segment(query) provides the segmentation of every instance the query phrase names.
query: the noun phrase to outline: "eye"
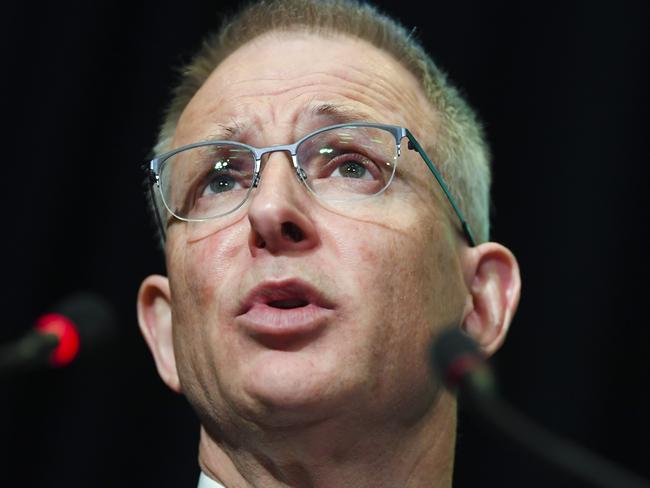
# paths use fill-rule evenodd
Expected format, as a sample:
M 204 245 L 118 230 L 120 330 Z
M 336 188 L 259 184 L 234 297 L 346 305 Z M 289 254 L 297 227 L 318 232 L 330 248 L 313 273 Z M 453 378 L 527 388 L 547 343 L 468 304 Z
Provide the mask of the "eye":
M 236 190 L 246 189 L 250 187 L 252 176 L 251 169 L 243 162 L 231 158 L 220 159 L 215 163 L 211 163 L 211 169 L 205 174 L 201 188 L 201 197 L 205 197 L 223 194 Z
M 356 161 L 347 161 L 337 167 L 333 174 L 337 176 L 352 178 L 364 178 L 367 171 L 365 167 L 360 163 Z
M 381 175 L 375 163 L 368 158 L 360 154 L 342 154 L 330 160 L 327 165 L 329 172 L 327 176 L 368 180 L 381 179 Z
M 210 178 L 203 192 L 203 196 L 206 196 L 210 194 L 217 194 L 227 192 L 233 190 L 242 188 L 241 183 L 232 175 L 227 174 L 213 173 Z

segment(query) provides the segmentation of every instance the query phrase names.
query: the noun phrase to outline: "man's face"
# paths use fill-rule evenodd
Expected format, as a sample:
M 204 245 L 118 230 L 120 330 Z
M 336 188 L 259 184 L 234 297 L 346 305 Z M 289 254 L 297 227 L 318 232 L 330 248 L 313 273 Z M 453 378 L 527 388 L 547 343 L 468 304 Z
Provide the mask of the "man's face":
M 430 407 L 437 392 L 427 369 L 426 351 L 435 331 L 460 321 L 466 296 L 458 250 L 458 238 L 444 202 L 437 197 L 433 179 L 418 155 L 404 146 L 394 182 L 383 196 L 332 209 L 310 194 L 296 176 L 287 153 L 273 153 L 264 163 L 261 181 L 245 208 L 229 217 L 201 223 L 170 222 L 166 246 L 172 305 L 174 352 L 182 389 L 204 420 L 220 419 L 225 423 L 243 420 L 278 426 L 319 421 L 356 411 L 356 415 L 385 422 L 387 416 L 415 419 Z M 406 126 L 427 143 L 435 138 L 436 116 L 422 94 L 415 78 L 385 53 L 365 43 L 346 37 L 324 37 L 299 33 L 271 34 L 247 44 L 223 61 L 183 112 L 173 143 L 174 147 L 212 138 L 231 138 L 256 146 L 288 144 L 317 129 L 356 115 L 368 121 Z

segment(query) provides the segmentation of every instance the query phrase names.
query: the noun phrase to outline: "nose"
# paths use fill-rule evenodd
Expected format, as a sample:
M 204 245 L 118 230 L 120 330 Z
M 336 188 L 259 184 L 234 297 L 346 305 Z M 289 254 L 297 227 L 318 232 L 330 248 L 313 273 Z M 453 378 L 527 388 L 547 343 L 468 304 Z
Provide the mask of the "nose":
M 317 246 L 320 240 L 310 209 L 313 202 L 309 194 L 298 179 L 288 152 L 274 152 L 269 155 L 262 172 L 258 188 L 254 191 L 248 211 L 248 216 L 251 227 L 249 239 L 249 247 L 253 256 L 266 252 L 274 255 L 307 251 Z

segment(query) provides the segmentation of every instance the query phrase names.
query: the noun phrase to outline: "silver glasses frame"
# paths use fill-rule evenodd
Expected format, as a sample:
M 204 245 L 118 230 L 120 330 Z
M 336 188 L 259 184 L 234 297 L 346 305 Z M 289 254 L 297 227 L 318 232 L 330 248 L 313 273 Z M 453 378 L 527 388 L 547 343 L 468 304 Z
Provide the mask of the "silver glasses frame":
M 395 139 L 397 159 L 401 154 L 401 142 L 404 138 L 408 139 L 408 149 L 416 151 L 420 156 L 429 169 L 451 205 L 454 212 L 460 221 L 464 235 L 471 246 L 475 246 L 476 242 L 468 224 L 442 177 L 441 173 L 437 169 L 420 144 L 409 130 L 400 126 L 367 122 L 355 122 L 338 124 L 323 127 L 306 135 L 293 144 L 257 147 L 236 141 L 224 140 L 203 141 L 182 146 L 159 156 L 151 160 L 148 169 L 150 182 L 151 196 L 155 204 L 156 200 L 153 194 L 153 186 L 157 187 L 160 200 L 171 215 L 180 220 L 190 222 L 198 222 L 210 220 L 224 216 L 236 211 L 244 205 L 248 200 L 252 190 L 258 186 L 261 176 L 261 160 L 264 155 L 274 152 L 288 152 L 291 156 L 292 164 L 298 178 L 304 183 L 308 190 L 318 198 L 323 199 L 310 188 L 306 181 L 307 175 L 298 163 L 297 154 L 298 147 L 305 141 L 323 132 L 338 128 L 355 127 L 364 127 L 382 129 L 392 134 Z M 189 149 L 220 144 L 227 144 L 240 147 L 251 152 L 255 158 L 255 166 L 253 178 L 253 182 L 241 203 L 230 211 L 213 217 L 198 219 L 191 219 L 178 216 L 169 207 L 165 199 L 160 183 L 160 174 L 166 161 L 173 156 Z M 362 198 L 368 198 L 380 195 L 390 186 L 395 173 L 394 171 L 386 185 L 380 192 Z M 158 214 L 163 236 L 165 230 Z

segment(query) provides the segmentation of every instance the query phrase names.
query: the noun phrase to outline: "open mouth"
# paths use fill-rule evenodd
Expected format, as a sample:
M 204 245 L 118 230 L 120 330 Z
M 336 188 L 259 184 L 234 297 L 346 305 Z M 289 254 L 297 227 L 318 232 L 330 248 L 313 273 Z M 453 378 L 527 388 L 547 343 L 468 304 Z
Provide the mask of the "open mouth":
M 263 282 L 251 290 L 242 302 L 239 312 L 240 315 L 244 314 L 255 306 L 264 305 L 269 308 L 281 310 L 288 310 L 302 308 L 310 306 L 327 309 L 334 309 L 333 304 L 318 290 L 307 283 L 300 280 L 285 280 L 276 282 Z
M 304 307 L 310 303 L 306 299 L 297 298 L 293 299 L 274 300 L 267 303 L 270 307 L 282 309 L 290 309 Z
M 252 290 L 243 301 L 236 320 L 242 327 L 246 334 L 264 346 L 276 349 L 293 350 L 301 347 L 316 339 L 333 316 L 334 305 L 329 301 L 316 289 L 307 283 L 297 280 L 287 280 L 278 282 L 263 282 Z

